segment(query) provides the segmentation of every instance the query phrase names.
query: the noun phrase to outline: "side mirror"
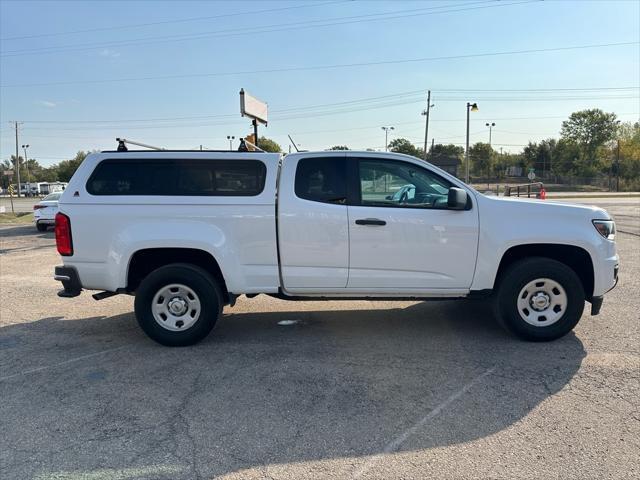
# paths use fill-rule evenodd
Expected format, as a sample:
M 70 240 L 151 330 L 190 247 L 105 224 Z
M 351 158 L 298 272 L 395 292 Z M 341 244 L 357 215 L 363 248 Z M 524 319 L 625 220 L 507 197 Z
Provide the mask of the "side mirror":
M 392 195 L 388 195 L 384 198 L 387 200 L 392 200 L 393 196 Z
M 468 200 L 468 195 L 466 191 L 459 188 L 451 187 L 448 192 L 448 201 L 447 203 L 448 209 L 457 210 L 465 210 Z

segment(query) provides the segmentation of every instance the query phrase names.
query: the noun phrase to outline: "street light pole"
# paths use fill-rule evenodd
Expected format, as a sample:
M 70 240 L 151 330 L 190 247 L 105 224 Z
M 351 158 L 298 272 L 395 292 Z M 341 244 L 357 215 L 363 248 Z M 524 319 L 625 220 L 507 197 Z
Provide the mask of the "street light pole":
M 21 191 L 20 184 L 21 186 L 20 169 L 18 144 L 18 127 L 20 122 L 16 121 L 14 122 L 15 130 L 15 153 L 16 151 L 15 160 L 15 167 L 16 171 L 15 174 L 17 178 L 17 193 L 18 199 L 21 195 Z
M 470 111 L 477 111 L 478 107 L 476 103 L 470 104 L 472 103 L 467 102 L 466 107 L 466 111 L 467 115 L 466 120 L 466 146 L 465 159 L 466 167 L 465 182 L 469 185 L 469 167 L 470 169 L 469 160 L 469 136 L 470 132 L 469 128 L 470 124 Z
M 385 132 L 385 152 L 389 151 L 388 150 L 388 134 L 389 130 L 394 130 L 394 127 L 392 126 L 385 126 L 381 127 Z
M 428 156 L 428 134 L 429 120 L 430 108 L 435 106 L 431 104 L 431 93 L 429 89 L 428 91 L 427 102 L 427 106 L 425 110 L 421 113 L 426 117 L 425 122 L 425 129 L 424 152 L 424 159 L 426 160 Z
M 486 123 L 486 126 L 489 127 L 489 146 L 491 146 L 492 142 L 492 128 L 496 125 L 495 122 L 491 122 L 493 123 Z
M 25 196 L 29 196 L 29 195 L 31 188 L 30 182 L 31 183 L 29 167 L 28 166 L 28 161 L 27 150 L 30 146 L 28 144 L 24 145 L 23 143 L 22 148 L 24 152 L 24 162 L 27 174 L 27 181 L 28 189 Z

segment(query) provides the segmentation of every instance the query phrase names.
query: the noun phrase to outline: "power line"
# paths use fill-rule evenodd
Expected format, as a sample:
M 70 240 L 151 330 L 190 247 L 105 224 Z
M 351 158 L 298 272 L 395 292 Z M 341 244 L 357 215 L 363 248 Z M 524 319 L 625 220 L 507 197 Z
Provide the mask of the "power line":
M 80 44 L 73 44 L 6 51 L 1 57 L 7 57 L 48 53 L 68 52 L 113 47 L 123 47 L 135 45 L 143 45 L 181 41 L 196 40 L 204 38 L 216 38 L 263 33 L 272 33 L 284 31 L 295 30 L 378 21 L 384 21 L 402 18 L 457 12 L 489 8 L 500 8 L 508 6 L 541 1 L 542 0 L 526 0 L 509 3 L 496 3 L 498 0 L 485 0 L 476 2 L 470 2 L 463 5 L 483 5 L 437 11 L 433 10 L 451 7 L 447 6 L 426 7 L 418 9 L 400 10 L 393 12 L 389 12 L 322 19 L 259 26 L 255 26 L 249 30 L 245 27 L 236 28 L 191 34 L 166 35 L 136 39 L 106 42 L 99 42 Z
M 285 115 L 272 115 L 271 121 L 282 121 L 298 119 L 302 118 L 330 116 L 379 109 L 394 107 L 418 102 L 412 100 L 411 102 L 389 103 L 360 106 L 347 109 L 328 110 L 311 112 L 306 111 L 292 113 Z M 185 128 L 190 127 L 202 127 L 222 125 L 240 125 L 248 123 L 240 118 L 236 121 L 224 121 L 216 120 L 209 122 L 187 123 L 176 124 L 174 123 L 167 123 L 151 125 L 130 125 L 125 128 L 131 130 L 168 129 L 179 127 Z M 29 130 L 52 130 L 63 131 L 92 130 L 123 129 L 117 123 L 112 125 L 98 125 L 87 127 L 80 127 L 82 126 L 63 128 L 41 127 L 29 128 Z M 434 119 L 433 122 L 454 121 L 462 121 L 458 120 Z M 565 118 L 565 116 L 561 116 L 560 118 Z
M 22 130 L 35 131 L 45 130 L 46 131 L 77 131 L 81 130 L 96 131 L 101 131 L 110 130 L 114 131 L 143 129 L 150 129 L 207 127 L 219 125 L 230 125 L 226 123 L 210 123 L 190 125 L 173 125 L 118 127 L 120 126 L 100 126 L 83 128 L 79 127 L 69 128 L 35 127 L 23 127 Z M 473 121 L 501 120 L 518 121 L 530 120 L 566 119 L 569 115 L 557 115 L 554 116 L 503 117 L 477 118 Z M 289 132 L 296 135 L 308 135 L 320 133 L 327 133 L 358 130 L 377 129 L 381 126 L 378 124 L 367 126 L 326 130 L 320 130 L 300 132 Z M 431 122 L 441 123 L 456 122 L 465 122 L 464 118 L 456 119 L 435 119 Z M 391 121 L 387 123 L 398 125 L 422 124 L 422 120 L 418 120 L 405 122 L 397 122 Z M 639 116 L 640 112 L 630 112 L 628 113 L 619 113 L 616 115 L 620 117 L 627 116 Z M 171 137 L 175 139 L 193 139 L 201 137 Z M 234 125 L 243 125 L 248 123 L 246 121 L 234 122 Z M 61 138 L 58 136 L 38 136 L 38 138 Z M 76 138 L 95 138 L 93 137 L 73 137 Z M 163 135 L 162 138 L 170 138 Z
M 621 90 L 640 89 L 640 84 L 639 86 L 619 87 L 598 87 L 588 88 L 584 87 L 574 88 L 544 88 L 522 89 L 438 89 L 437 92 L 524 92 L 522 93 L 531 92 L 542 92 L 577 91 L 592 91 L 615 90 Z
M 56 32 L 0 38 L 1 41 L 5 41 L 46 37 L 59 36 L 86 33 L 93 33 L 97 32 L 137 28 L 151 26 L 173 24 L 232 17 L 252 15 L 268 13 L 312 7 L 317 7 L 331 4 L 342 3 L 346 4 L 347 0 L 338 0 L 319 3 L 315 3 L 286 7 L 258 10 L 253 10 L 208 16 L 203 16 L 178 19 L 145 23 L 124 25 L 120 25 L 79 30 L 63 32 Z
M 30 123 L 55 124 L 91 123 L 92 124 L 154 122 L 212 119 L 217 118 L 237 118 L 237 114 L 219 114 L 217 115 L 204 115 L 126 119 L 113 119 L 91 120 L 84 119 L 74 120 L 24 120 Z M 311 109 L 338 106 L 354 105 L 360 103 L 367 103 L 383 99 L 398 98 L 409 96 L 423 95 L 424 90 L 414 90 L 380 96 L 363 98 L 346 101 L 286 108 L 271 110 L 271 113 L 282 113 L 298 111 L 307 111 Z M 569 91 L 613 91 L 634 90 L 640 87 L 602 87 L 580 88 L 553 88 L 529 90 L 523 89 L 518 90 L 510 89 L 493 89 L 492 92 L 525 92 L 530 91 L 538 93 Z M 619 98 L 613 96 L 587 97 L 579 97 L 579 99 L 600 99 Z M 479 100 L 514 100 L 510 98 L 499 97 L 493 99 L 483 98 Z M 470 89 L 465 92 L 480 92 L 486 90 L 476 89 Z M 431 90 L 436 92 L 453 91 L 443 89 L 441 90 Z M 448 101 L 455 101 L 449 98 L 442 97 Z M 562 99 L 562 97 L 554 97 L 553 100 Z M 459 101 L 464 98 L 460 97 L 454 100 Z M 574 99 L 572 96 L 564 98 Z M 518 100 L 524 99 L 521 96 Z
M 521 50 L 505 51 L 430 57 L 425 57 L 409 59 L 364 62 L 355 63 L 309 66 L 289 67 L 255 70 L 228 72 L 221 72 L 152 76 L 111 79 L 79 80 L 74 81 L 19 84 L 0 85 L 1 88 L 42 86 L 89 84 L 96 84 L 116 82 L 162 80 L 185 78 L 200 78 L 226 76 L 304 71 L 311 71 L 384 65 L 389 65 L 458 59 L 476 58 L 513 55 L 539 53 L 543 53 L 598 48 L 638 45 L 640 41 L 632 41 L 628 42 L 621 42 L 545 48 Z

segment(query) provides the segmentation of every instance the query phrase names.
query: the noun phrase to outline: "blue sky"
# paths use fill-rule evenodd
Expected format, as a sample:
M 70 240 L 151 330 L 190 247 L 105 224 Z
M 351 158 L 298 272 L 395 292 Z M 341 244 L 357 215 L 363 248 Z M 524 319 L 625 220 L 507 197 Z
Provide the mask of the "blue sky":
M 21 120 L 20 143 L 30 143 L 29 156 L 47 165 L 72 156 L 79 150 L 114 148 L 116 135 L 170 148 L 228 148 L 227 135 L 242 136 L 250 133 L 249 121 L 240 117 L 238 93 L 241 87 L 269 103 L 271 122 L 260 131 L 288 149 L 288 133 L 305 149 L 322 149 L 341 143 L 353 148 L 384 148 L 383 125 L 395 126 L 395 135 L 423 144 L 425 92 L 432 89 L 430 135 L 438 143 L 464 143 L 466 101 L 477 102 L 481 111 L 471 114 L 471 142 L 489 140 L 485 123 L 494 121 L 493 147 L 516 152 L 528 141 L 557 136 L 561 123 L 572 111 L 596 107 L 615 112 L 625 121 L 637 120 L 640 113 L 640 1 L 390 1 L 166 1 L 42 2 L 0 1 L 0 155 L 5 160 L 16 150 L 11 120 Z M 620 43 L 636 44 L 503 55 L 473 55 Z M 382 62 L 377 65 L 308 69 L 314 67 Z M 427 58 L 433 60 L 393 63 L 384 62 Z

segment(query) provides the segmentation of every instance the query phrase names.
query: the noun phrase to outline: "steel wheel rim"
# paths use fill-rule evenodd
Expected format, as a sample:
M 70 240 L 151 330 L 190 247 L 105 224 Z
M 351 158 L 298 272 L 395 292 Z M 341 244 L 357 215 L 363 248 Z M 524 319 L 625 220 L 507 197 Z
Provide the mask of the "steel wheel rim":
M 538 278 L 527 283 L 521 290 L 518 296 L 517 303 L 518 312 L 521 318 L 527 323 L 536 327 L 545 327 L 553 324 L 559 321 L 567 310 L 568 302 L 568 298 L 565 290 L 559 282 L 548 278 Z
M 154 319 L 162 328 L 175 332 L 187 330 L 197 322 L 201 313 L 201 304 L 198 296 L 192 289 L 185 285 L 181 284 L 169 284 L 159 289 L 152 300 L 151 308 Z

